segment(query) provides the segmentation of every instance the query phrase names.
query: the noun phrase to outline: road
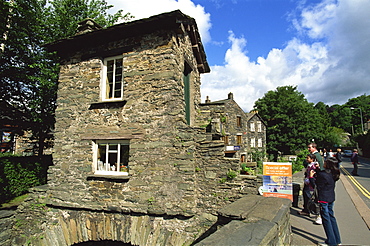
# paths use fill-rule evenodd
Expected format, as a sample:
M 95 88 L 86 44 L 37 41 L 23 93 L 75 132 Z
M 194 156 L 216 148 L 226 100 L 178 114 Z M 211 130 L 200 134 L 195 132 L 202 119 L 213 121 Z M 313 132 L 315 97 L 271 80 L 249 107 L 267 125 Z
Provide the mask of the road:
M 342 162 L 341 177 L 336 186 L 336 198 L 334 211 L 337 219 L 342 241 L 342 245 L 370 245 L 370 201 L 368 192 L 370 189 L 370 159 L 360 158 L 360 164 L 358 172 L 360 176 L 355 176 L 349 175 L 353 168 L 349 158 L 344 158 L 344 162 Z M 304 245 L 316 245 L 317 242 L 324 241 L 326 237 L 322 225 L 318 225 L 314 224 L 315 218 L 311 217 L 297 215 L 302 208 L 302 199 L 299 203 L 299 208 L 293 207 L 291 209 L 292 241 L 291 245 L 297 246 Z M 293 175 L 293 180 L 301 180 L 303 176 L 303 171 Z
M 351 162 L 350 163 L 350 159 L 345 157 L 344 159 L 343 157 L 342 168 L 342 173 L 344 173 L 348 177 L 350 182 L 354 188 L 357 193 L 367 206 L 370 208 L 370 159 L 368 158 L 364 158 L 360 157 L 359 160 L 360 164 L 358 166 L 358 172 L 359 176 L 354 176 L 350 175 L 351 171 L 353 170 L 353 166 Z

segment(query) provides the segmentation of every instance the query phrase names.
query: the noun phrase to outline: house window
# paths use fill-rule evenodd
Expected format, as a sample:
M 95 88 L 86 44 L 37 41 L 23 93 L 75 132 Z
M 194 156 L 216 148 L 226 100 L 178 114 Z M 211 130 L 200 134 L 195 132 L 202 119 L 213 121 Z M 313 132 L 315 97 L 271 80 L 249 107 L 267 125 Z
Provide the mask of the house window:
M 241 117 L 242 116 L 237 116 L 237 127 L 241 127 L 242 126 Z
M 258 121 L 257 124 L 257 130 L 258 132 L 262 132 L 262 126 L 261 121 Z
M 123 78 L 123 56 L 118 56 L 116 57 L 106 58 L 104 61 L 103 73 L 102 92 L 102 98 L 104 101 L 115 100 L 121 100 L 123 97 L 123 91 L 124 87 Z
M 262 144 L 262 140 L 263 139 L 259 138 L 257 144 L 257 145 L 259 148 L 263 147 Z
M 238 145 L 242 144 L 242 136 L 241 135 L 237 135 L 237 143 Z
M 253 132 L 255 131 L 255 124 L 256 123 L 252 122 L 250 124 L 250 131 Z
M 185 61 L 184 67 L 183 78 L 184 85 L 184 89 L 185 109 L 185 116 L 187 124 L 190 125 L 191 123 L 191 113 L 193 105 L 192 106 L 191 89 L 191 78 L 190 78 L 192 70 L 190 66 Z
M 228 136 L 223 136 L 223 140 L 225 145 L 228 145 L 229 144 L 229 140 Z
M 121 175 L 128 175 L 129 150 L 129 140 L 98 140 L 93 143 L 94 157 L 94 166 L 95 174 Z
M 252 148 L 256 147 L 256 143 L 255 138 L 251 138 L 250 142 L 251 140 L 250 145 Z

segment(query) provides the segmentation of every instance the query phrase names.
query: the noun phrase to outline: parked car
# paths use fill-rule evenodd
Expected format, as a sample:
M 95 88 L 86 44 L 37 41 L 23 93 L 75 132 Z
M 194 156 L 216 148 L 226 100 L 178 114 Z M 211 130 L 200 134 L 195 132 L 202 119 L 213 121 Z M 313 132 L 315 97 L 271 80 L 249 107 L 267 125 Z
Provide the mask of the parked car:
M 352 151 L 350 150 L 344 150 L 343 152 L 343 156 L 347 157 L 351 157 L 352 155 Z

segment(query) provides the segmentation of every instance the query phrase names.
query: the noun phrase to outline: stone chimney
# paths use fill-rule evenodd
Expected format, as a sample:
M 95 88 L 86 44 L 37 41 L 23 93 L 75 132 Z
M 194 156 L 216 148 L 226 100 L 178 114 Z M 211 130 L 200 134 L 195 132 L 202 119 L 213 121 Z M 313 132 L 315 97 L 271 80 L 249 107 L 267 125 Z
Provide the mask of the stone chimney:
M 76 35 L 84 34 L 90 32 L 95 31 L 103 28 L 92 19 L 88 18 L 78 23 L 77 31 Z
M 233 99 L 233 93 L 231 91 L 228 95 L 228 99 Z
M 206 97 L 205 103 L 210 103 L 211 101 L 209 98 L 209 96 L 206 96 Z

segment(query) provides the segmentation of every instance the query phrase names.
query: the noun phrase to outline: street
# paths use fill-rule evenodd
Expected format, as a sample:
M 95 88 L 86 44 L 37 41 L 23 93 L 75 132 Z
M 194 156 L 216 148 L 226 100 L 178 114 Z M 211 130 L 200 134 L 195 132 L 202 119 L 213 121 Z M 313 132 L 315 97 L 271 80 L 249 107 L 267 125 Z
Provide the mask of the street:
M 342 240 L 342 245 L 370 245 L 370 207 L 369 195 L 370 181 L 370 159 L 360 158 L 360 163 L 358 173 L 360 176 L 355 176 L 349 175 L 353 167 L 348 158 L 344 158 L 342 163 L 341 176 L 336 186 L 336 199 L 334 209 L 335 216 L 337 220 Z M 326 238 L 323 227 L 314 223 L 315 217 L 301 216 L 297 214 L 302 208 L 302 201 L 300 201 L 299 208 L 291 207 L 291 223 L 293 236 L 292 237 L 292 245 L 315 245 L 319 242 L 323 242 Z M 298 180 L 303 178 L 303 172 L 294 175 Z
M 366 158 L 359 157 L 360 164 L 358 166 L 358 172 L 359 176 L 350 176 L 349 180 L 351 181 L 352 186 L 354 186 L 357 193 L 362 199 L 368 207 L 370 210 L 370 159 Z M 348 157 L 344 157 L 343 160 L 342 166 L 345 170 L 342 169 L 342 173 L 348 176 L 351 172 L 353 170 L 353 166 Z

